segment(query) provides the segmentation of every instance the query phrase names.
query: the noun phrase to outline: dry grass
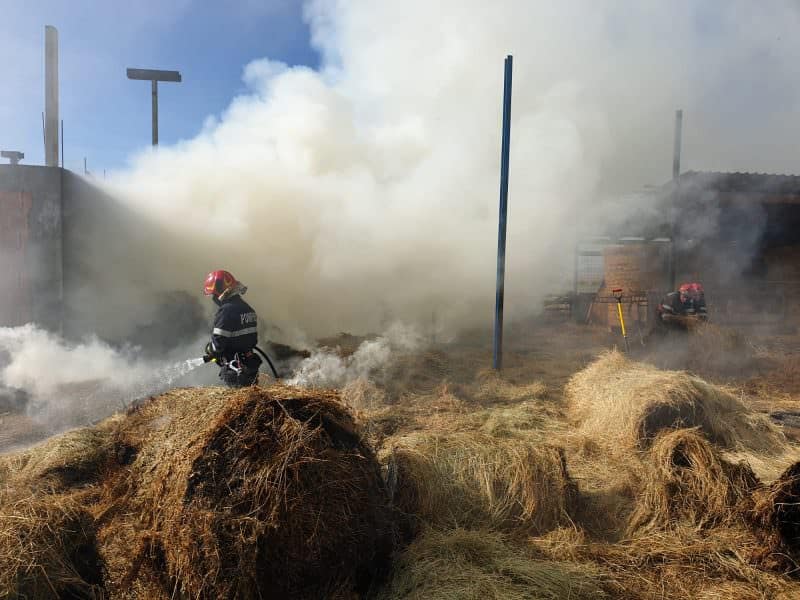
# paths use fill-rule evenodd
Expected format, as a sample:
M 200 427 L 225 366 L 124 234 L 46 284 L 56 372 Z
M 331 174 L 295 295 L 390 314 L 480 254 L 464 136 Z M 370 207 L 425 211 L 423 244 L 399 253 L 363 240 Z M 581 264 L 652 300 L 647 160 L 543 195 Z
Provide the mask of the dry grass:
M 495 438 L 477 433 L 459 433 L 448 435 L 421 435 L 404 438 L 395 446 L 389 459 L 389 478 L 395 505 L 406 514 L 411 515 L 417 525 L 426 524 L 442 527 L 490 527 L 502 530 L 517 530 L 542 533 L 570 520 L 569 514 L 574 505 L 576 490 L 567 472 L 563 451 L 556 447 Z
M 647 460 L 648 468 L 629 527 L 631 534 L 656 529 L 667 529 L 685 525 L 703 528 L 737 519 L 751 499 L 752 493 L 759 485 L 756 476 L 746 463 L 733 464 L 722 459 L 710 443 L 696 429 L 672 431 L 660 434 L 655 440 L 648 453 Z
M 631 361 L 617 351 L 604 354 L 588 367 L 571 378 L 565 390 L 573 418 L 580 423 L 581 431 L 609 449 L 625 451 L 647 448 L 660 430 L 697 427 L 715 444 L 723 448 L 771 452 L 785 450 L 786 442 L 782 432 L 763 415 L 756 414 L 728 390 L 681 371 L 662 371 L 650 365 Z
M 382 600 L 525 600 L 536 599 L 559 600 L 568 598 L 576 600 L 606 598 L 599 570 L 590 566 L 536 559 L 525 547 L 513 544 L 497 531 L 453 529 L 445 531 L 427 530 L 397 557 L 390 582 L 378 597 Z

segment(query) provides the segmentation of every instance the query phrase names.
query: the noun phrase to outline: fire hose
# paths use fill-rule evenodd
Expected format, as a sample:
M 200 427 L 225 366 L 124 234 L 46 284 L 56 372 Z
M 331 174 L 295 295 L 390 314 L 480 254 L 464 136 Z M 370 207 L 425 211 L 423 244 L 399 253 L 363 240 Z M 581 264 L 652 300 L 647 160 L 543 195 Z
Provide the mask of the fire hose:
M 257 346 L 253 347 L 253 348 L 268 364 L 273 375 L 276 380 L 280 378 L 275 367 L 273 363 L 267 354 L 262 349 Z M 219 363 L 218 358 L 211 356 L 207 354 L 203 358 L 204 362 L 212 362 Z

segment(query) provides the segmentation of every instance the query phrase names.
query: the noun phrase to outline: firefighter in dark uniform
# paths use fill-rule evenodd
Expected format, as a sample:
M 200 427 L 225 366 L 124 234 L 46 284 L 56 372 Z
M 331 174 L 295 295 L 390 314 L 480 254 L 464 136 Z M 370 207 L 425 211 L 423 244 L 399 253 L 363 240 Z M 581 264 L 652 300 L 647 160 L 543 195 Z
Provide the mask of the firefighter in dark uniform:
M 687 327 L 687 319 L 692 319 L 698 321 L 706 321 L 708 317 L 703 286 L 699 283 L 685 283 L 680 286 L 678 291 L 667 294 L 657 308 L 658 324 L 668 328 L 683 329 Z
M 241 298 L 247 289 L 230 273 L 223 270 L 217 270 L 208 274 L 204 288 L 204 294 L 212 297 L 218 309 L 214 319 L 210 342 L 205 346 L 205 362 L 216 361 L 220 367 L 219 376 L 227 386 L 242 387 L 251 385 L 256 381 L 261 360 L 254 350 L 258 342 L 257 324 L 257 316 L 253 308 Z

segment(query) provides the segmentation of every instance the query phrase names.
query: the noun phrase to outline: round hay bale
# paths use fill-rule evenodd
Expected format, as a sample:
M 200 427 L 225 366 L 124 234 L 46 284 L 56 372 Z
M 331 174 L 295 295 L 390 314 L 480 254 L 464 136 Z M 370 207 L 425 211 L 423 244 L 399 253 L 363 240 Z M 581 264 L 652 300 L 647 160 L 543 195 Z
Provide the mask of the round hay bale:
M 568 474 L 563 449 L 552 446 L 538 445 L 520 440 L 507 440 L 472 432 L 447 435 L 423 435 L 405 438 L 393 450 L 389 460 L 389 478 L 394 504 L 399 510 L 411 517 L 413 530 L 424 524 L 445 527 L 469 527 L 488 526 L 505 530 L 517 529 L 532 533 L 543 533 L 569 521 L 577 496 L 577 488 Z
M 109 572 L 109 587 L 113 592 L 160 582 L 167 596 L 178 594 L 196 598 L 329 597 L 345 590 L 364 590 L 382 568 L 392 550 L 388 500 L 377 459 L 361 438 L 352 417 L 336 393 L 278 386 L 229 392 L 221 389 L 172 391 L 141 406 L 119 425 L 117 446 L 134 448 L 132 461 L 120 481 L 109 482 L 100 537 Z
M 729 391 L 682 371 L 664 371 L 648 364 L 631 361 L 616 350 L 603 354 L 594 362 L 571 378 L 565 389 L 573 418 L 580 423 L 581 432 L 611 450 L 646 449 L 661 430 L 698 427 L 712 443 L 727 449 L 745 449 L 763 452 L 778 452 L 786 449 L 786 441 L 782 432 L 766 416 L 754 412 Z
M 800 462 L 796 462 L 787 469 L 771 486 L 756 493 L 754 506 L 751 515 L 762 545 L 753 555 L 752 560 L 763 567 L 797 576 L 800 565 Z
M 629 532 L 634 533 L 639 530 L 666 529 L 687 523 L 700 528 L 736 519 L 760 482 L 746 463 L 733 464 L 721 458 L 711 444 L 694 428 L 661 433 L 655 440 L 647 456 L 647 474 L 643 478 L 644 486 L 638 496 L 635 509 L 630 519 Z

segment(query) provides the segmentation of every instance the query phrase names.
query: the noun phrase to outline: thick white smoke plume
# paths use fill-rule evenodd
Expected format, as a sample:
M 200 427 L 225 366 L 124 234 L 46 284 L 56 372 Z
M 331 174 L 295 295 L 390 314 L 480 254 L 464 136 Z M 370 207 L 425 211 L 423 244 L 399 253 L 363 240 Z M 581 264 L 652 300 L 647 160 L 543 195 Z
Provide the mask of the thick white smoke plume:
M 162 238 L 151 240 L 153 253 L 137 254 L 138 261 L 185 253 L 165 281 L 195 293 L 205 271 L 227 267 L 248 284 L 257 309 L 286 331 L 301 330 L 313 336 L 341 331 L 366 332 L 392 321 L 427 322 L 434 311 L 444 328 L 490 323 L 494 284 L 503 56 L 515 54 L 508 240 L 507 309 L 511 317 L 535 310 L 539 296 L 571 285 L 571 250 L 578 235 L 597 232 L 606 219 L 621 217 L 603 210 L 603 197 L 670 178 L 673 110 L 685 109 L 684 162 L 697 168 L 781 171 L 793 169 L 800 87 L 793 68 L 800 56 L 798 8 L 786 0 L 772 3 L 632 0 L 619 2 L 447 1 L 386 2 L 319 0 L 305 6 L 315 45 L 322 54 L 321 70 L 287 66 L 264 58 L 248 64 L 243 73 L 249 94 L 237 97 L 219 119 L 210 119 L 197 138 L 138 156 L 129 171 L 117 174 L 110 188 L 146 219 L 164 229 Z
M 307 387 L 334 387 L 339 388 L 359 379 L 369 380 L 390 364 L 393 354 L 398 352 L 407 353 L 415 351 L 423 346 L 423 338 L 415 329 L 395 323 L 383 336 L 362 342 L 352 355 L 343 356 L 334 349 L 322 348 L 316 350 L 298 366 L 294 375 L 287 383 Z

